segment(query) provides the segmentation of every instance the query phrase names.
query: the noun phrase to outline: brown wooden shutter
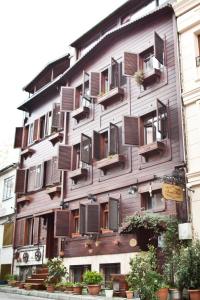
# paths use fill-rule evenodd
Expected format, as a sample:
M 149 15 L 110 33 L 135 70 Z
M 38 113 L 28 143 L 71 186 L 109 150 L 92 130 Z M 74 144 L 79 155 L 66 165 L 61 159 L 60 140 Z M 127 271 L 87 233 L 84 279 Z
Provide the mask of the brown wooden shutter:
M 86 233 L 85 229 L 86 230 L 85 226 L 86 220 L 86 208 L 84 204 L 80 204 L 79 211 L 79 219 L 80 217 L 79 222 L 80 226 L 79 230 L 80 234 L 84 234 Z
M 4 224 L 3 239 L 3 246 L 7 246 L 12 245 L 13 239 L 13 225 L 15 224 L 11 223 L 6 223 L 8 224 Z
M 163 65 L 164 59 L 163 60 L 164 52 L 164 41 L 155 31 L 154 34 L 154 55 L 157 60 Z
M 123 116 L 122 134 L 123 144 L 126 145 L 139 145 L 139 122 L 138 117 Z
M 124 59 L 123 70 L 123 74 L 126 76 L 133 76 L 137 70 L 138 66 L 137 68 L 138 58 L 137 54 L 128 52 L 124 52 Z
M 84 134 L 81 134 L 81 144 L 80 159 L 81 161 L 87 163 L 87 164 L 91 164 L 91 138 Z
M 52 132 L 55 131 L 57 131 L 60 127 L 60 103 L 55 103 L 53 104 L 52 117 Z
M 57 157 L 53 157 L 52 160 L 52 183 L 60 183 L 61 179 L 61 172 L 62 171 L 58 170 L 58 159 Z
M 110 123 L 109 126 L 109 134 L 108 138 L 109 142 L 108 147 L 108 151 L 109 155 L 111 155 L 118 154 L 119 152 L 119 133 L 118 126 L 117 126 L 114 124 Z
M 93 132 L 93 158 L 97 160 L 101 159 L 100 158 L 100 134 L 98 132 L 94 131 Z
M 65 114 L 62 110 L 60 113 L 59 124 L 59 129 L 62 130 L 64 129 L 64 124 Z
M 25 193 L 26 191 L 27 175 L 27 169 L 17 169 L 16 172 L 16 178 L 15 189 L 15 193 Z
M 68 87 L 61 87 L 61 111 L 68 112 L 69 112 L 73 110 L 74 102 L 74 88 Z
M 100 229 L 100 208 L 99 204 L 86 204 L 86 232 L 87 234 L 98 233 Z
M 52 160 L 47 160 L 49 161 L 45 161 L 44 165 L 45 171 L 45 186 L 47 186 L 52 185 L 53 181 L 52 180 Z
M 39 243 L 40 227 L 40 219 L 39 217 L 35 217 L 34 219 L 33 230 L 33 243 L 34 245 L 38 245 Z
M 23 149 L 27 147 L 28 143 L 28 139 L 29 125 L 27 127 L 26 125 L 23 129 L 23 134 L 22 147 Z
M 60 144 L 58 148 L 58 169 L 63 170 L 71 170 L 71 154 L 72 148 L 71 146 L 63 145 Z
M 69 231 L 70 227 L 69 229 L 70 212 L 65 210 L 56 210 L 55 212 L 54 229 L 54 237 L 57 238 L 61 237 L 65 237 L 69 236 L 70 230 Z
M 38 139 L 39 135 L 38 137 L 39 131 L 39 119 L 36 119 L 34 122 L 34 126 L 33 137 L 33 141 L 39 140 Z
M 109 199 L 108 206 L 109 206 L 108 210 L 109 212 L 108 216 L 109 220 L 109 229 L 114 231 L 116 232 L 118 231 L 119 223 L 119 201 L 118 199 L 110 198 Z
M 157 120 L 158 124 L 157 126 L 158 132 L 159 132 L 164 135 L 168 134 L 167 133 L 167 106 L 158 99 L 157 100 Z
M 110 82 L 110 89 L 112 89 L 119 86 L 119 65 L 117 61 L 113 58 L 111 58 L 111 67 Z
M 36 170 L 36 166 L 32 166 L 34 167 L 30 167 L 28 171 L 28 179 L 27 190 L 28 192 L 33 191 L 35 190 L 35 186 Z
M 14 147 L 15 148 L 20 148 L 22 147 L 23 133 L 23 127 L 16 127 L 15 132 Z
M 94 98 L 98 96 L 100 92 L 100 73 L 95 72 L 91 72 L 90 75 L 90 96 Z
M 19 219 L 21 220 L 17 220 L 15 224 L 15 239 L 14 246 L 15 248 L 20 247 L 25 245 L 25 239 L 26 233 L 25 235 L 26 225 L 26 219 Z

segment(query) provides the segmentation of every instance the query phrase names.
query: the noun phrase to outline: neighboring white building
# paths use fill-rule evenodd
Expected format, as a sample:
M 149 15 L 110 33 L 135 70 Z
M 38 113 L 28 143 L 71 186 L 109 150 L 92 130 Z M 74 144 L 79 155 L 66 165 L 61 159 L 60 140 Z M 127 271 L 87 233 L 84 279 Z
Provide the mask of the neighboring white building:
M 178 0 L 174 7 L 177 20 L 177 24 L 179 36 L 180 60 L 181 68 L 182 90 L 182 96 L 184 108 L 185 135 L 186 139 L 186 156 L 188 168 L 187 178 L 189 191 L 189 195 L 191 200 L 191 214 L 193 226 L 194 237 L 200 238 L 200 0 Z
M 8 165 L 0 170 L 0 279 L 4 279 L 4 276 L 12 272 L 13 252 L 13 231 L 14 227 L 15 209 L 15 196 L 14 189 L 15 185 L 16 169 L 17 163 L 13 163 Z

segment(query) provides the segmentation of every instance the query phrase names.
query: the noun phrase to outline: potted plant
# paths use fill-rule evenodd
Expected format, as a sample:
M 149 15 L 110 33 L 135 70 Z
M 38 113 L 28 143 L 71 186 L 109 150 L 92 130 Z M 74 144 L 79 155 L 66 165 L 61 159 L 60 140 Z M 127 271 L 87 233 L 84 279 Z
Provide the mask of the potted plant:
M 73 290 L 73 282 L 67 281 L 68 282 L 64 282 L 63 285 L 65 291 L 68 292 L 72 292 Z
M 86 271 L 83 275 L 83 280 L 86 285 L 87 285 L 88 291 L 90 295 L 98 295 L 101 289 L 101 284 L 103 280 L 103 276 L 102 274 L 95 271 Z
M 126 291 L 126 295 L 127 299 L 132 299 L 134 294 L 134 292 L 131 287 L 130 289 Z
M 111 280 L 107 285 L 105 289 L 105 296 L 108 298 L 112 298 L 113 296 L 113 283 Z
M 62 277 L 63 277 L 67 274 L 67 270 L 63 263 L 62 259 L 58 258 L 54 258 L 50 260 L 49 259 L 47 263 L 48 271 L 48 275 L 45 281 L 45 282 L 47 289 L 48 292 L 54 292 L 56 284 L 57 284 L 61 281 Z
M 83 285 L 83 283 L 79 282 L 75 282 L 73 285 L 73 290 L 74 294 L 79 295 L 83 294 L 82 293 Z
M 160 288 L 163 281 L 163 277 L 162 276 L 157 270 L 157 268 L 155 250 L 153 246 L 150 246 L 148 252 L 143 252 L 130 260 L 130 264 L 131 270 L 128 276 L 127 277 L 127 281 L 129 286 L 131 290 L 139 294 L 140 298 L 143 300 L 149 299 L 154 300 L 158 299 L 157 292 Z
M 157 298 L 160 300 L 167 300 L 168 298 L 169 287 L 164 281 L 160 283 L 160 286 L 157 292 L 156 293 Z
M 9 286 L 15 287 L 16 285 L 18 276 L 17 275 L 7 274 L 5 276 L 5 280 L 7 281 Z
M 143 70 L 137 70 L 139 71 L 135 72 L 134 77 L 135 80 L 138 85 L 142 85 L 144 80 L 144 74 Z
M 200 241 L 197 240 L 191 244 L 187 247 L 182 247 L 178 258 L 178 265 L 176 275 L 178 279 L 179 284 L 183 290 L 183 288 L 188 289 L 190 300 L 195 300 L 200 299 Z

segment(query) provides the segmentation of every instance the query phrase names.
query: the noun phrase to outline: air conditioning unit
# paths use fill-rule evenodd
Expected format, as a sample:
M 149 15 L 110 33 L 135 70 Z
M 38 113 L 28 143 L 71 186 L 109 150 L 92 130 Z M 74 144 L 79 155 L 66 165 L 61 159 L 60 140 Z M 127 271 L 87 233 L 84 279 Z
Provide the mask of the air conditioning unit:
M 192 224 L 190 223 L 181 223 L 183 224 L 178 224 L 178 230 L 179 236 L 179 240 L 188 240 L 192 239 Z

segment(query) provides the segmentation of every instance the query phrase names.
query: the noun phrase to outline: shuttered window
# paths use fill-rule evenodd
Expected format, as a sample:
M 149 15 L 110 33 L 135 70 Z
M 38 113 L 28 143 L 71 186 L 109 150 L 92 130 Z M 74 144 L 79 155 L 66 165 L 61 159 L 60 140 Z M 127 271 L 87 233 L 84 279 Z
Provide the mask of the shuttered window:
M 79 230 L 80 234 L 85 234 L 86 232 L 86 225 L 85 227 L 86 219 L 86 206 L 84 204 L 80 204 L 79 211 L 80 212 L 79 215 L 79 222 L 80 226 Z
M 123 70 L 123 74 L 127 76 L 133 76 L 136 71 L 137 71 L 138 67 L 137 64 L 138 66 L 138 58 L 137 54 L 128 52 L 124 52 Z
M 61 111 L 68 112 L 69 112 L 73 110 L 74 102 L 74 88 L 68 87 L 61 87 Z
M 94 98 L 98 96 L 100 92 L 100 73 L 95 72 L 91 72 L 90 75 L 90 89 L 89 93 L 91 97 L 95 97 Z
M 60 183 L 61 179 L 61 172 L 62 171 L 58 170 L 58 158 L 56 157 L 51 158 L 53 159 L 44 162 L 44 184 L 45 186 L 49 186 L 55 184 Z
M 16 170 L 16 174 L 15 191 L 17 193 L 25 193 L 26 191 L 27 174 L 27 169 L 18 169 Z
M 60 183 L 61 181 L 61 172 L 58 168 L 58 157 L 53 157 L 52 160 L 52 182 L 53 184 Z
M 109 136 L 108 134 L 109 142 L 108 144 L 109 146 L 108 150 L 110 156 L 111 155 L 118 154 L 119 152 L 119 135 L 118 128 L 115 124 L 111 123 L 109 125 Z
M 59 130 L 60 126 L 60 105 L 59 103 L 55 103 L 53 104 L 52 117 L 52 132 L 57 132 Z
M 26 235 L 25 236 L 26 223 L 26 219 L 19 219 L 21 220 L 17 220 L 15 226 L 15 239 L 14 246 L 15 248 L 20 247 L 25 245 L 25 241 Z
M 33 137 L 33 141 L 37 141 L 39 138 L 39 121 L 41 120 L 37 119 L 34 121 Z
M 38 165 L 36 166 L 35 177 L 35 189 L 39 189 L 43 187 L 43 164 Z
M 28 178 L 27 191 L 29 192 L 42 188 L 44 183 L 44 165 L 43 163 L 36 166 L 30 167 L 28 171 Z
M 12 223 L 8 223 L 10 224 L 4 224 L 3 240 L 3 246 L 7 246 L 12 245 L 13 239 L 13 232 L 14 224 Z
M 63 145 L 59 145 L 58 152 L 58 169 L 63 170 L 71 170 L 71 146 Z
M 99 133 L 95 131 L 93 131 L 93 158 L 97 160 L 99 160 L 101 156 L 100 153 L 100 137 L 101 139 L 100 133 Z
M 28 145 L 31 145 L 32 144 L 34 140 L 33 136 L 34 130 L 34 123 L 31 123 L 29 126 L 28 141 Z
M 46 161 L 45 160 L 44 167 L 44 171 L 45 181 L 44 179 L 45 183 L 45 187 L 46 186 L 52 185 L 52 161 L 51 159 Z
M 164 63 L 164 41 L 155 31 L 154 34 L 154 55 L 157 60 L 163 65 Z
M 52 130 L 51 131 L 52 125 L 52 111 L 51 111 L 46 114 L 45 125 L 45 136 L 49 136 L 51 134 Z
M 123 117 L 122 134 L 123 144 L 128 145 L 139 145 L 139 119 L 136 117 L 129 116 L 125 116 Z
M 70 232 L 69 222 L 70 218 L 69 211 L 63 210 L 56 210 L 55 212 L 54 229 L 54 237 L 56 238 L 61 237 L 65 237 L 69 236 Z
M 108 223 L 109 229 L 114 231 L 116 232 L 118 231 L 119 223 L 119 200 L 114 198 L 109 197 L 108 208 Z
M 100 230 L 100 208 L 99 204 L 86 204 L 86 222 L 85 226 L 86 232 L 87 234 L 98 233 Z
M 167 106 L 164 104 L 158 99 L 157 100 L 157 116 L 158 126 L 157 124 L 158 132 L 162 135 L 162 139 L 163 138 L 167 137 L 168 131 L 167 110 Z
M 91 138 L 84 134 L 81 134 L 81 145 L 80 160 L 85 163 L 90 164 L 91 164 Z
M 27 191 L 30 192 L 35 190 L 35 180 L 36 166 L 32 166 L 34 167 L 30 167 L 28 171 L 28 178 Z
M 16 127 L 15 134 L 14 144 L 14 148 L 20 148 L 22 147 L 23 131 L 23 127 Z

